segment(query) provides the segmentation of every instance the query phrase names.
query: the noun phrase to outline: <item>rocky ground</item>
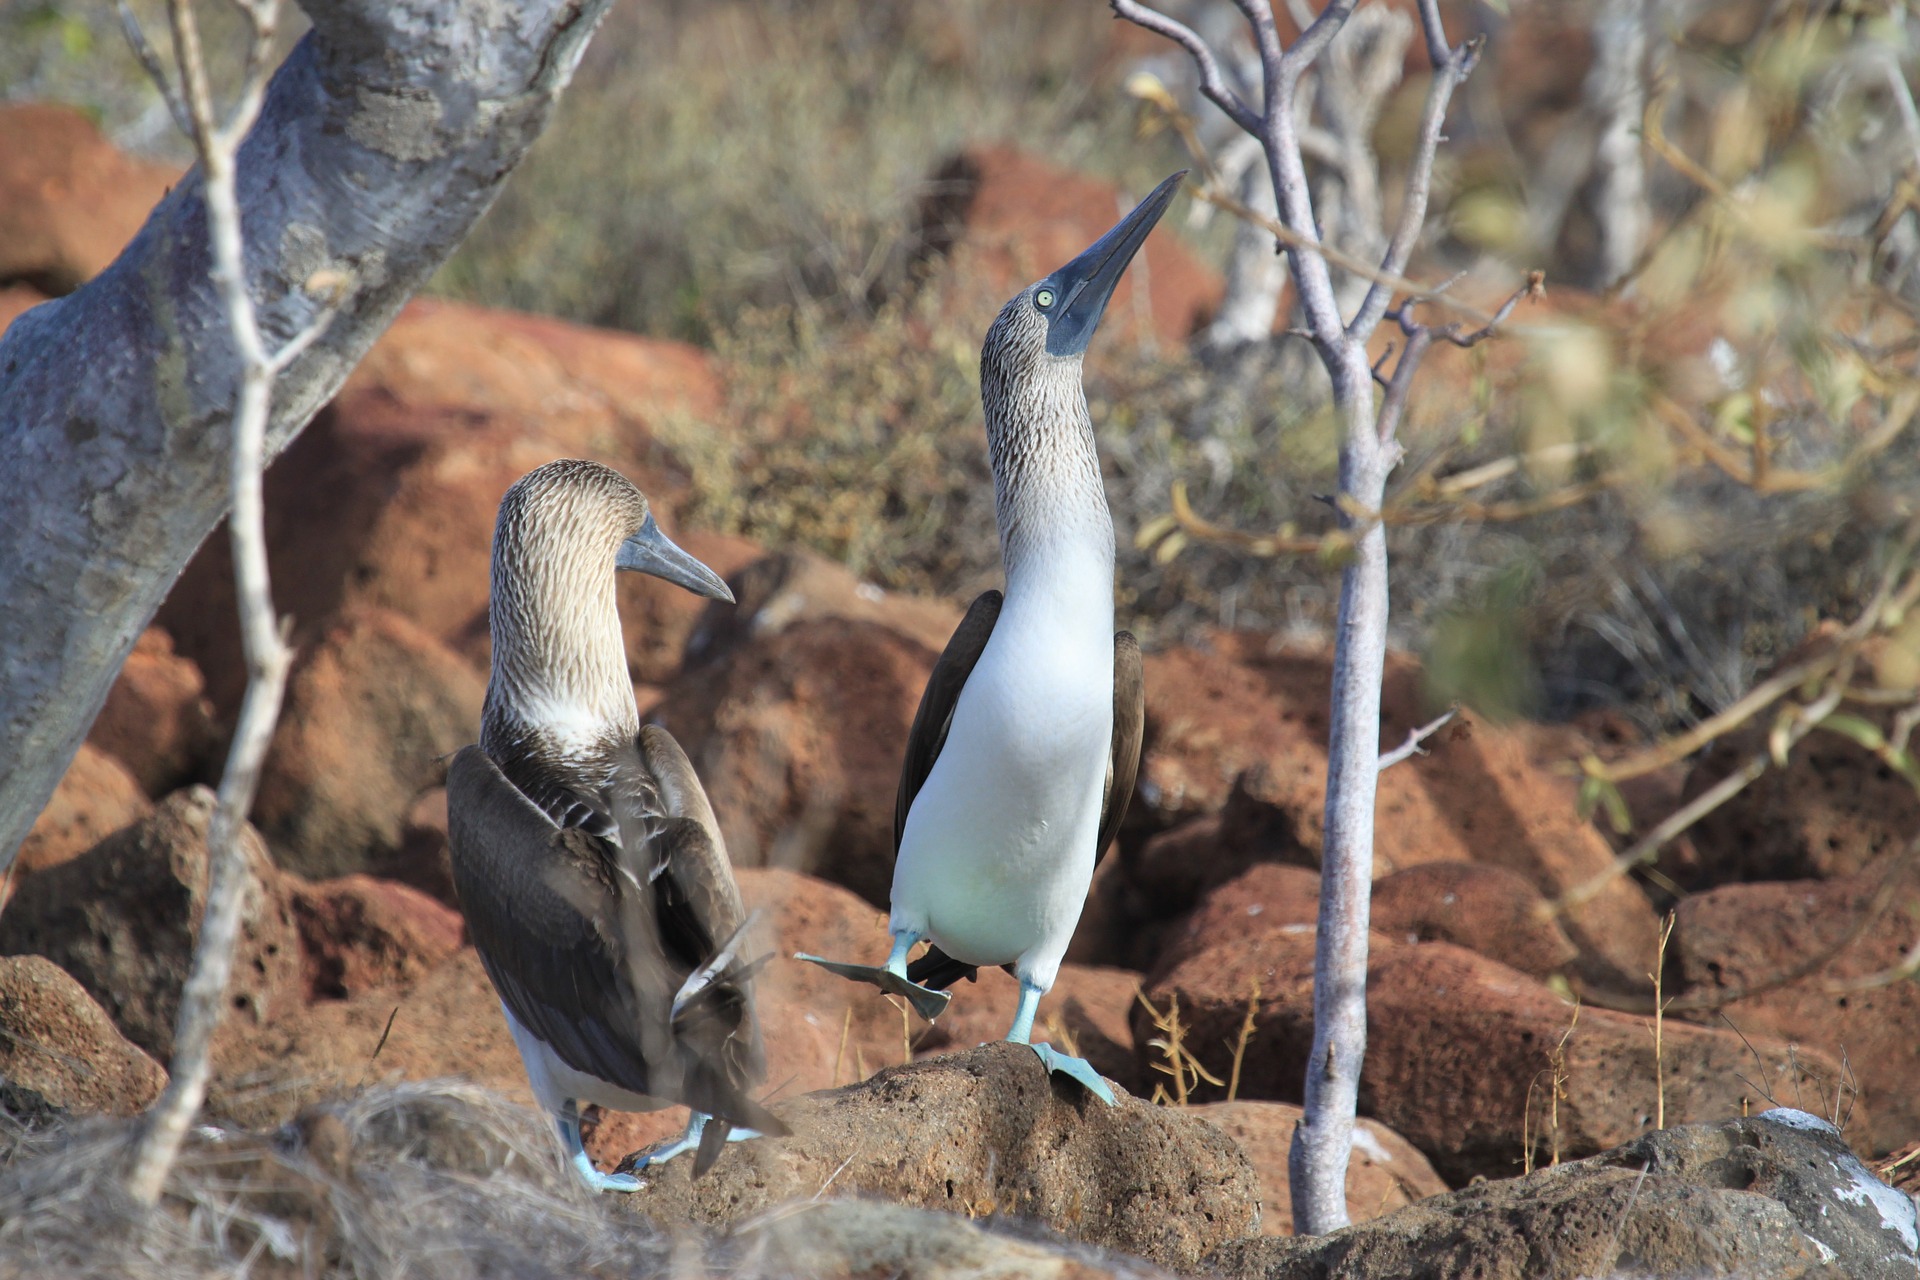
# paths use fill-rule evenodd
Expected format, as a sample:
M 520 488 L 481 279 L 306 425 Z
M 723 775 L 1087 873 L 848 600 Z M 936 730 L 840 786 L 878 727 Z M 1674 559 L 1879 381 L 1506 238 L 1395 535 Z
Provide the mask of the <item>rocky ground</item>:
M 1381 780 L 1367 1067 L 1347 1196 L 1357 1226 L 1325 1239 L 1291 1241 L 1285 1162 L 1308 1046 L 1329 655 L 1240 631 L 1147 655 L 1148 729 L 1139 793 L 1039 1023 L 1121 1086 L 1112 1110 L 1045 1076 L 1026 1051 L 990 1044 L 1011 1014 L 1012 981 L 984 973 L 935 1027 L 786 955 L 882 956 L 897 757 L 926 675 L 958 614 L 958 602 L 881 593 L 830 561 L 680 524 L 690 481 L 661 424 L 720 400 L 715 368 L 696 347 L 423 299 L 414 303 L 268 477 L 275 591 L 300 653 L 248 836 L 255 882 L 208 1114 L 183 1176 L 238 1223 L 222 1244 L 291 1276 L 300 1255 L 377 1273 L 391 1251 L 464 1232 L 525 1254 L 514 1274 L 643 1274 L 697 1256 L 744 1274 L 1422 1276 L 1544 1277 L 1628 1273 L 1878 1277 L 1920 1273 L 1913 1201 L 1873 1176 L 1912 1186 L 1920 1159 L 1920 985 L 1861 982 L 1899 962 L 1920 936 L 1920 873 L 1906 856 L 1916 799 L 1866 752 L 1830 739 L 1805 769 L 1768 776 L 1679 847 L 1661 870 L 1677 894 L 1668 946 L 1650 893 L 1624 877 L 1558 916 L 1545 902 L 1609 869 L 1615 848 L 1578 810 L 1562 761 L 1619 746 L 1617 726 L 1500 725 L 1468 713 Z M 619 587 L 637 699 L 686 746 L 704 778 L 772 960 L 759 987 L 772 1099 L 797 1136 L 734 1147 L 700 1183 L 673 1165 L 631 1200 L 588 1205 L 560 1181 L 530 1098 L 496 1001 L 464 933 L 446 867 L 443 758 L 474 737 L 485 683 L 487 555 L 497 499 L 518 474 L 559 456 L 595 456 L 635 477 L 678 540 L 732 581 L 740 605 L 725 609 L 632 574 Z M 12 1159 L 0 1173 L 0 1273 L 25 1257 L 77 1259 L 89 1212 L 76 1207 L 121 1128 L 159 1090 L 204 885 L 208 790 L 241 687 L 224 538 L 214 536 L 179 581 L 14 865 L 0 922 L 0 1071 Z M 76 115 L 0 109 L 0 322 L 99 269 L 170 176 L 119 158 Z M 1110 222 L 1115 194 L 1084 178 L 1048 184 L 1041 160 L 1002 151 L 965 160 L 974 189 L 941 250 L 979 280 L 1053 261 Z M 1203 263 L 1155 260 L 1151 323 L 1177 339 L 1219 288 Z M 681 1127 L 684 1114 L 601 1114 L 588 1143 L 604 1167 Z M 1389 662 L 1382 747 L 1430 717 L 1413 660 Z M 1723 768 L 1712 754 L 1629 797 L 1655 817 Z M 438 1197 L 445 1214 L 409 1237 L 389 1212 L 397 1191 Z M 491 1237 L 463 1218 L 485 1186 L 502 1195 Z M 574 1254 L 531 1237 L 556 1220 L 577 1236 Z M 1675 1004 L 1654 1037 L 1653 971 Z M 28 1225 L 9 1207 L 64 1204 Z

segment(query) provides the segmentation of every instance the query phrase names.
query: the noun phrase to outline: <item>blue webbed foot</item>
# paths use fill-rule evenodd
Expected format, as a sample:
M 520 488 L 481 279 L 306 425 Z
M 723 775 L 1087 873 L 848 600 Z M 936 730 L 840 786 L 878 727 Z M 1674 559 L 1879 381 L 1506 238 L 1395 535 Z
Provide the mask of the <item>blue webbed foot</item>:
M 1037 1054 L 1049 1072 L 1066 1075 L 1077 1081 L 1091 1093 L 1109 1106 L 1116 1105 L 1116 1099 L 1110 1086 L 1088 1062 L 1081 1058 L 1059 1053 L 1044 1043 L 1035 1043 L 1028 1046 Z
M 872 985 L 887 993 L 902 996 L 927 1022 L 933 1022 L 944 1012 L 951 1000 L 950 993 L 930 989 L 914 983 L 891 968 L 830 961 L 820 957 L 802 953 L 795 955 L 796 959 L 813 963 L 839 976 Z
M 636 1173 L 698 1149 L 709 1117 L 696 1111 L 692 1113 L 687 1129 L 682 1136 L 629 1155 L 617 1167 L 616 1174 Z M 724 1141 L 737 1142 L 763 1137 L 759 1131 L 747 1128 L 733 1127 Z
M 644 1181 L 622 1170 L 609 1174 L 598 1171 L 585 1151 L 581 1136 L 579 1116 L 576 1105 L 570 1100 L 556 1117 L 559 1133 L 568 1161 L 581 1181 L 591 1190 L 598 1192 L 636 1192 L 645 1186 Z

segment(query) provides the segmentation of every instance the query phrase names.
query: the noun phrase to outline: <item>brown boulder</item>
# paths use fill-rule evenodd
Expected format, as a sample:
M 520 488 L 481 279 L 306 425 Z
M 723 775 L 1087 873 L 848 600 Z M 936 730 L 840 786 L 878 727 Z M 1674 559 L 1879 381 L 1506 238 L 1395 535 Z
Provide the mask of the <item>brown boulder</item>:
M 227 1037 L 216 1047 L 215 1074 L 209 1092 L 209 1110 L 244 1126 L 268 1129 L 287 1122 L 306 1107 L 381 1081 L 418 1081 L 457 1076 L 500 1092 L 521 1105 L 534 1105 L 524 1069 L 502 1015 L 500 1003 L 476 953 L 464 946 L 412 985 L 376 989 L 341 1000 L 324 1000 L 307 1006 L 297 1017 L 280 1017 Z
M 1303 1111 L 1288 1103 L 1237 1100 L 1188 1107 L 1185 1112 L 1221 1129 L 1235 1139 L 1260 1178 L 1262 1204 L 1261 1235 L 1293 1235 L 1288 1163 L 1293 1135 Z M 1351 1222 L 1376 1218 L 1428 1196 L 1444 1193 L 1448 1189 L 1422 1154 L 1401 1136 L 1375 1120 L 1357 1119 L 1346 1179 L 1346 1198 Z
M 1258 1180 L 1227 1135 L 1172 1108 L 1153 1106 L 1125 1094 L 1110 1108 L 1073 1083 L 1050 1078 L 1035 1055 L 1023 1046 L 995 1042 L 963 1053 L 888 1069 L 862 1084 L 800 1098 L 776 1108 L 795 1134 L 741 1143 L 729 1149 L 710 1173 L 695 1182 L 685 1160 L 665 1164 L 630 1201 L 637 1211 L 664 1224 L 725 1225 L 790 1200 L 814 1198 L 830 1187 L 835 1195 L 875 1195 L 909 1205 L 980 1215 L 1003 1214 L 1029 1219 L 1081 1241 L 1134 1254 L 1171 1269 L 1190 1272 L 1210 1249 L 1258 1229 Z
M 149 627 L 140 635 L 88 733 L 87 741 L 125 764 L 150 796 L 158 797 L 207 773 L 220 739 L 200 670 L 190 661 L 175 654 L 171 637 L 161 628 Z
M 212 791 L 195 786 L 167 797 L 148 818 L 104 840 L 82 856 L 24 879 L 0 920 L 0 954 L 39 954 L 65 969 L 103 1006 L 126 1037 L 162 1061 L 170 1056 L 179 998 L 198 936 L 208 874 L 207 829 L 215 805 Z M 298 936 L 277 875 L 257 834 L 248 826 L 240 834 L 250 876 L 221 1037 L 243 1035 L 249 1027 L 275 1021 L 299 1006 L 303 993 Z
M 49 869 L 73 860 L 110 834 L 144 818 L 153 808 L 137 780 L 116 758 L 84 742 L 25 839 L 15 859 L 16 874 L 28 874 Z
M 1323 652 L 1272 650 L 1264 636 L 1222 632 L 1205 648 L 1180 647 L 1146 658 L 1149 733 L 1139 803 L 1161 826 L 1221 810 L 1239 778 L 1249 816 L 1266 806 L 1268 829 L 1289 831 L 1316 866 L 1322 837 L 1331 658 Z M 1473 862 L 1513 871 L 1551 897 L 1609 869 L 1614 856 L 1603 838 L 1578 814 L 1572 785 L 1532 762 L 1527 735 L 1465 715 L 1428 741 L 1428 754 L 1406 760 L 1381 773 L 1376 814 L 1375 876 L 1432 861 Z M 1620 878 L 1566 918 L 1567 933 L 1582 953 L 1581 966 L 1595 980 L 1617 987 L 1642 983 L 1657 948 L 1657 921 L 1651 905 L 1633 884 Z M 1392 749 L 1429 718 L 1415 662 L 1390 653 L 1384 682 L 1380 748 Z M 1185 910 L 1190 903 L 1163 903 L 1163 909 Z
M 267 532 L 278 607 L 295 619 L 295 645 L 308 647 L 342 607 L 358 602 L 390 609 L 483 667 L 488 653 L 486 616 L 491 538 L 499 501 L 514 479 L 557 457 L 594 457 L 639 481 L 670 531 L 677 481 L 649 426 L 675 413 L 714 413 L 720 390 L 704 354 L 687 345 L 439 301 L 410 303 L 336 396 L 270 469 L 266 480 Z M 216 530 L 176 584 L 158 619 L 206 674 L 213 704 L 230 716 L 242 689 L 229 560 L 225 535 Z
M 420 790 L 443 780 L 445 757 L 477 737 L 485 682 L 466 662 L 403 617 L 378 609 L 359 607 L 346 611 L 300 659 L 289 680 L 285 706 L 263 769 L 253 819 L 271 841 L 280 864 L 305 876 L 323 877 L 381 869 L 397 860 L 407 815 Z
M 411 804 L 402 825 L 399 851 L 384 870 L 389 877 L 420 890 L 447 905 L 458 908 L 457 895 L 453 885 L 448 844 L 448 823 L 446 790 L 442 785 L 423 790 Z
M 1101 179 L 1059 168 L 1028 153 L 1006 146 L 975 146 L 947 161 L 933 176 L 919 215 L 918 237 L 931 253 L 943 258 L 936 280 L 948 309 L 958 308 L 983 329 L 1016 292 L 1069 262 L 1117 222 L 1146 192 L 1125 193 Z M 1126 333 L 1131 343 L 1147 339 L 1178 348 L 1211 316 L 1225 290 L 1219 274 L 1182 245 L 1177 236 L 1164 231 L 1150 238 L 1114 293 L 1105 328 Z M 1142 319 L 1151 329 L 1142 334 Z
M 1376 881 L 1372 892 L 1371 928 L 1407 942 L 1448 941 L 1539 979 L 1568 969 L 1579 953 L 1555 920 L 1544 913 L 1545 900 L 1527 879 L 1504 868 L 1473 863 L 1435 862 L 1406 868 Z
M 10 284 L 0 288 L 0 335 L 4 333 L 14 320 L 31 308 L 48 300 L 47 295 L 29 285 L 19 284 Z
M 1257 864 L 1236 878 L 1210 891 L 1198 907 L 1167 932 L 1152 971 L 1163 974 L 1184 959 L 1211 947 L 1252 938 L 1274 930 L 1312 935 L 1316 927 L 1320 890 L 1319 873 L 1292 865 Z
M 937 653 L 943 650 L 961 619 L 961 611 L 947 600 L 886 592 L 859 579 L 844 566 L 811 551 L 765 553 L 729 576 L 735 604 L 709 604 L 687 647 L 687 660 L 696 665 L 718 661 L 751 641 L 771 637 L 800 622 L 831 618 L 881 625 Z
M 1920 871 L 1908 867 L 1889 880 L 1883 867 L 1842 880 L 1731 885 L 1680 899 L 1670 954 L 1685 999 L 1723 1000 L 1757 987 L 1757 994 L 1725 1004 L 1723 1014 L 1749 1035 L 1765 1034 L 1811 1047 L 1848 1063 L 1872 1112 L 1871 1146 L 1883 1152 L 1920 1139 L 1920 988 L 1911 978 L 1879 981 L 1854 990 L 1845 984 L 1896 969 L 1920 940 Z M 1874 900 L 1884 887 L 1891 900 L 1874 915 Z M 1718 1012 L 1696 1015 L 1718 1021 Z
M 886 903 L 892 879 L 894 804 L 906 736 L 936 654 L 883 625 L 831 617 L 797 623 L 776 635 L 753 639 L 726 663 L 700 669 L 680 679 L 651 715 L 673 732 L 693 759 L 720 821 L 733 862 L 740 867 L 777 866 L 812 873 L 852 889 L 872 903 Z
M 0 1081 L 35 1092 L 50 1105 L 70 1113 L 133 1116 L 144 1110 L 166 1085 L 167 1073 L 149 1056 L 122 1036 L 99 1004 L 64 970 L 38 954 L 0 957 Z
M 336 880 L 292 885 L 289 898 L 300 936 L 304 971 L 309 999 L 344 999 L 379 988 L 420 979 L 460 948 L 465 925 L 456 911 L 408 885 L 353 874 Z
M 1660 869 L 1689 892 L 1740 882 L 1839 879 L 1855 875 L 1901 848 L 1920 826 L 1920 794 L 1870 751 L 1838 733 L 1812 733 L 1795 749 L 1786 769 L 1771 768 L 1691 828 L 1689 844 L 1662 856 Z M 1690 801 L 1767 748 L 1768 725 L 1761 723 L 1725 736 L 1703 753 L 1687 779 L 1681 799 Z
M 688 655 L 689 641 L 718 614 L 731 614 L 733 607 L 697 596 L 676 585 L 650 575 L 630 572 L 616 574 L 618 606 L 631 676 L 637 683 L 665 684 L 679 672 Z M 742 578 L 767 556 L 763 548 L 743 538 L 696 529 L 676 530 L 674 538 L 681 546 L 727 580 L 739 599 Z
M 1653 1123 L 1656 1083 L 1652 1019 L 1571 1005 L 1529 976 L 1447 943 L 1401 944 L 1375 933 L 1369 964 L 1367 1051 L 1359 1098 L 1359 1111 L 1393 1127 L 1426 1154 L 1449 1182 L 1510 1175 L 1529 1158 L 1588 1155 L 1632 1138 Z M 1299 1102 L 1312 1036 L 1313 934 L 1277 931 L 1207 949 L 1178 965 L 1147 994 L 1161 1011 L 1177 996 L 1188 1050 L 1224 1081 L 1257 982 L 1256 1024 L 1241 1063 L 1240 1096 Z M 1767 1080 L 1777 1097 L 1832 1097 L 1845 1073 L 1829 1056 L 1771 1039 L 1666 1019 L 1662 1038 L 1665 1114 L 1670 1121 L 1731 1116 L 1763 1102 L 1758 1080 Z M 1136 1051 L 1145 1059 L 1159 1057 L 1146 1043 L 1158 1033 L 1143 1013 L 1135 1016 Z M 1213 1086 L 1200 1086 L 1198 1100 L 1219 1096 Z M 1870 1132 L 1865 1115 L 1857 1113 L 1856 1133 Z
M 1830 1126 L 1802 1112 L 1779 1109 L 1708 1125 L 1692 1125 L 1651 1133 L 1602 1155 L 1426 1199 L 1396 1213 L 1322 1236 L 1235 1242 L 1207 1259 L 1213 1273 L 1255 1280 L 1576 1280 L 1599 1276 L 1737 1277 L 1741 1280 L 1891 1280 L 1920 1272 L 1920 1231 L 1912 1202 L 1875 1179 Z
M 27 103 L 0 105 L 0 283 L 23 281 L 53 296 L 73 291 L 111 263 L 180 175 L 175 169 L 130 158 L 112 146 L 83 112 L 63 105 Z

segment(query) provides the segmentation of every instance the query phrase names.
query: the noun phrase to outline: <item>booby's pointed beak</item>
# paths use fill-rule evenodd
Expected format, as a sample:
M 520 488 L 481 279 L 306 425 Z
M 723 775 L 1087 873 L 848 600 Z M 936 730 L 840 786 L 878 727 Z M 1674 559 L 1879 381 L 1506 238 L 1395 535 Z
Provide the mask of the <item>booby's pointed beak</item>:
M 1080 255 L 1042 282 L 1035 294 L 1036 303 L 1050 319 L 1045 348 L 1052 356 L 1068 356 L 1085 352 L 1122 274 L 1172 201 L 1187 170 L 1183 170 L 1166 179 L 1128 215 Z M 1053 296 L 1050 304 L 1044 301 L 1049 293 Z
M 727 585 L 714 571 L 670 540 L 659 528 L 650 513 L 640 529 L 620 545 L 616 558 L 617 568 L 650 574 L 680 586 L 697 595 L 733 603 L 734 597 Z

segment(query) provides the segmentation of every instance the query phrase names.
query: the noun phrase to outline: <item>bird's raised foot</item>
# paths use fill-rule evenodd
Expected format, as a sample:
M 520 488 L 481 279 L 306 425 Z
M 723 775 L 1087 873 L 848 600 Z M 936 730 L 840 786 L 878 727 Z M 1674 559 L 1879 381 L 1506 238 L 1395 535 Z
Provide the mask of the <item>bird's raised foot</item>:
M 839 976 L 872 985 L 887 993 L 903 996 L 927 1022 L 933 1022 L 944 1012 L 951 1000 L 950 993 L 932 990 L 914 983 L 889 968 L 832 961 L 805 953 L 796 953 L 796 959 L 813 963 Z
M 1077 1081 L 1091 1093 L 1109 1106 L 1116 1105 L 1116 1100 L 1110 1086 L 1088 1062 L 1081 1058 L 1059 1053 L 1043 1042 L 1028 1045 L 1037 1054 L 1050 1073 L 1063 1074 Z

